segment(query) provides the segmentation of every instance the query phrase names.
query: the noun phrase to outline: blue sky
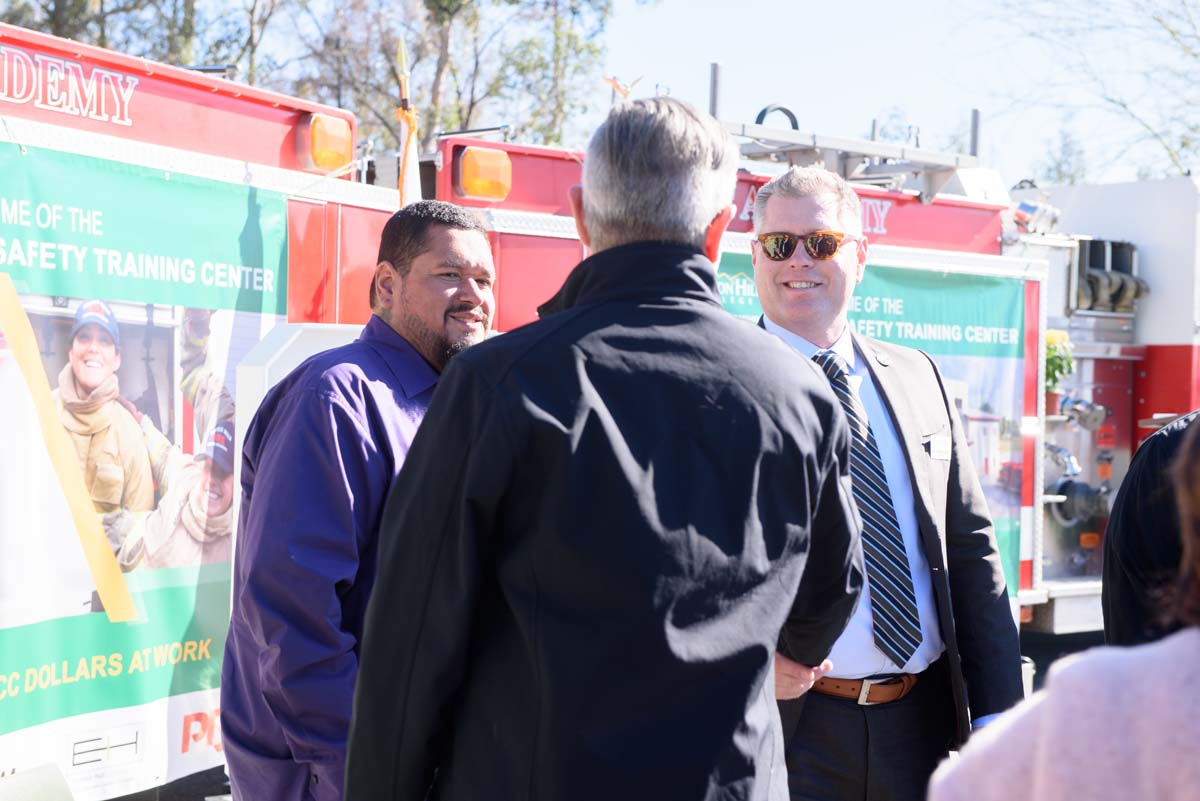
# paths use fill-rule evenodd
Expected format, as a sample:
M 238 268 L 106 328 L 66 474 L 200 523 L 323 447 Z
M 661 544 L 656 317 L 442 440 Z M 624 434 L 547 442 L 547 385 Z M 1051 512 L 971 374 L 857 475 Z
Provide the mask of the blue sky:
M 872 119 L 901 108 L 909 123 L 920 127 L 922 148 L 945 149 L 954 136 L 966 137 L 972 107 L 982 111 L 981 156 L 984 165 L 998 169 L 1008 186 L 1032 174 L 1067 124 L 1083 142 L 1093 180 L 1131 179 L 1133 168 L 1103 162 L 1122 132 L 1107 118 L 1087 109 L 1066 113 L 1036 104 L 1048 84 L 1062 77 L 1050 55 L 1038 45 L 1022 41 L 1014 28 L 986 16 L 995 13 L 995 4 L 969 0 L 954 4 L 932 0 L 893 2 L 874 0 L 814 3 L 755 0 L 662 0 L 653 6 L 618 0 L 606 33 L 605 73 L 625 82 L 640 78 L 631 96 L 653 95 L 657 83 L 671 94 L 708 108 L 710 62 L 721 63 L 720 118 L 751 123 L 761 107 L 778 102 L 795 112 L 804 131 L 835 136 L 866 137 Z M 1063 98 L 1078 105 L 1089 102 L 1081 93 L 1067 93 Z M 785 125 L 784 117 L 775 114 L 768 123 Z

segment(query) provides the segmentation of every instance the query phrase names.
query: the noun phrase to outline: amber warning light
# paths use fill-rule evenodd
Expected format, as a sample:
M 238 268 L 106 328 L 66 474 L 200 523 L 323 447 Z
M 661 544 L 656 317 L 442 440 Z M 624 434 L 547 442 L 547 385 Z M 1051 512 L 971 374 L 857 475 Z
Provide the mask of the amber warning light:
M 454 189 L 456 195 L 474 199 L 503 201 L 510 192 L 512 184 L 512 165 L 508 153 L 498 149 L 475 146 L 463 147 L 455 156 Z
M 301 121 L 297 130 L 297 157 L 302 169 L 326 173 L 338 170 L 350 163 L 353 157 L 353 141 L 350 123 L 344 119 L 318 113 L 308 113 Z

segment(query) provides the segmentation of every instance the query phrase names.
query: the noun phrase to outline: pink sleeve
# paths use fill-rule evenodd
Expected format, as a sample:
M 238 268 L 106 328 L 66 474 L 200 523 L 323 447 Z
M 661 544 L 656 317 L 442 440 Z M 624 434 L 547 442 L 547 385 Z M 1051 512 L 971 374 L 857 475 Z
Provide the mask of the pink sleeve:
M 1040 773 L 1038 754 L 1047 707 L 1045 694 L 1039 692 L 976 733 L 957 757 L 953 755 L 939 766 L 930 783 L 928 801 L 1008 801 L 1033 797 Z

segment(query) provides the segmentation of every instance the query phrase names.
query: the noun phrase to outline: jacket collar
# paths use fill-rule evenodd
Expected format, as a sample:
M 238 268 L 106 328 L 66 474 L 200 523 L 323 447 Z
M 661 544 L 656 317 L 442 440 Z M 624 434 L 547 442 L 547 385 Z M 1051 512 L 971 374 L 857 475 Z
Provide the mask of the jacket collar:
M 590 256 L 574 268 L 558 292 L 537 309 L 540 317 L 577 306 L 621 299 L 668 297 L 685 297 L 722 305 L 716 281 L 716 267 L 698 249 L 684 244 L 664 242 L 640 242 L 610 248 Z
M 373 314 L 360 335 L 359 340 L 371 347 L 382 359 L 392 373 L 407 398 L 412 398 L 426 391 L 435 385 L 438 379 L 438 374 L 424 359 L 409 342 L 378 316 Z

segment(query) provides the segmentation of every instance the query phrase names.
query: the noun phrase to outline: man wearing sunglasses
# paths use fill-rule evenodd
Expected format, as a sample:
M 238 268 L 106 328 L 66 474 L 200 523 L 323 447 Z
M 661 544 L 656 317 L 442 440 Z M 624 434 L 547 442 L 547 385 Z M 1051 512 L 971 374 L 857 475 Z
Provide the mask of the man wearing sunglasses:
M 765 185 L 756 195 L 752 254 L 757 289 L 764 312 L 761 325 L 822 367 L 852 428 L 851 469 L 855 500 L 862 522 L 867 581 L 856 613 L 829 655 L 834 667 L 803 698 L 794 698 L 785 678 L 797 667 L 785 655 L 778 657 L 777 688 L 787 741 L 787 760 L 792 798 L 821 801 L 919 801 L 935 766 L 976 727 L 1021 699 L 1019 647 L 989 515 L 956 412 L 936 366 L 927 354 L 855 334 L 846 313 L 867 263 L 868 246 L 862 230 L 860 203 L 852 188 L 835 173 L 814 167 L 794 168 Z

